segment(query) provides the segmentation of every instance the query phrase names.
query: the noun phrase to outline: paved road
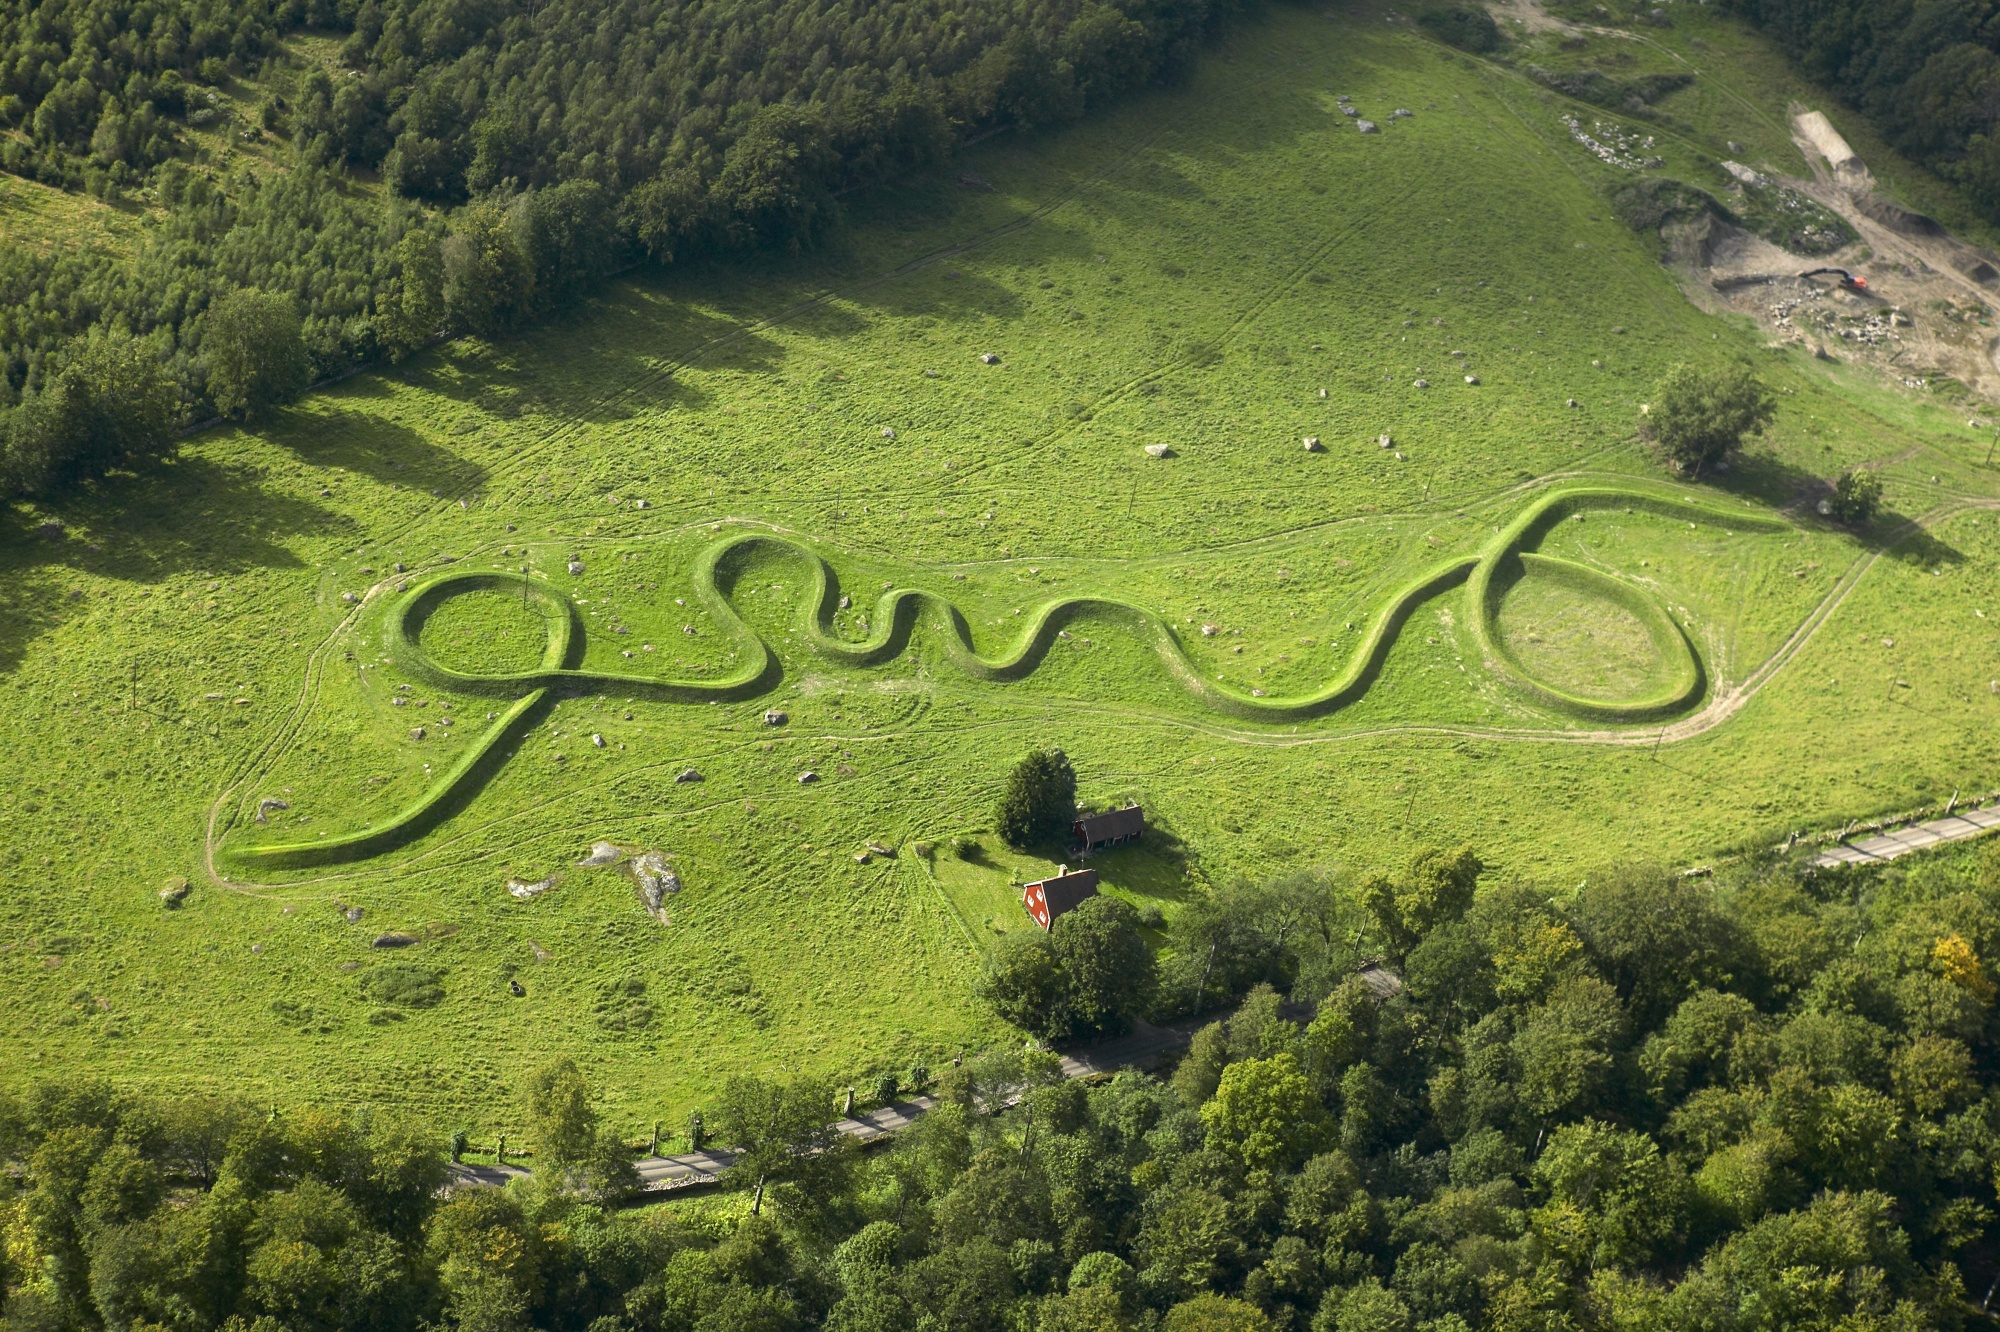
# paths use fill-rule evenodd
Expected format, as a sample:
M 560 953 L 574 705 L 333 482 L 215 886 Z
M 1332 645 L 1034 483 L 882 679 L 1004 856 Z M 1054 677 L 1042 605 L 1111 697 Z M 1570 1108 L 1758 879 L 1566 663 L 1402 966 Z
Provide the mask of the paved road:
M 1851 843 L 1843 842 L 1817 857 L 1812 864 L 1818 867 L 1885 862 L 1911 852 L 1948 842 L 1972 838 L 2000 828 L 2000 804 L 1981 809 L 1971 809 L 1939 819 L 1870 837 Z
M 1188 1044 L 1189 1032 L 1177 1027 L 1157 1027 L 1141 1022 L 1125 1037 L 1091 1046 L 1078 1047 L 1060 1057 L 1061 1070 L 1067 1079 L 1106 1075 L 1127 1067 L 1150 1067 Z M 647 1157 L 635 1162 L 642 1193 L 666 1193 L 712 1186 L 735 1159 L 734 1154 L 720 1148 L 668 1157 Z M 935 1098 L 919 1096 L 834 1121 L 835 1129 L 865 1145 L 887 1139 L 936 1106 Z M 452 1165 L 452 1188 L 504 1185 L 508 1180 L 529 1174 L 519 1166 L 497 1166 L 460 1163 Z

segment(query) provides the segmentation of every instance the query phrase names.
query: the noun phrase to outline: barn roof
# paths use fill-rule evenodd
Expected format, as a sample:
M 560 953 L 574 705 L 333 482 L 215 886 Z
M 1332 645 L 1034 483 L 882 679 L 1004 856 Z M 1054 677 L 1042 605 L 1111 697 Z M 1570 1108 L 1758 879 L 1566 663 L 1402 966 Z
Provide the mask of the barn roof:
M 1134 835 L 1144 832 L 1145 822 L 1142 809 L 1135 805 L 1084 818 L 1077 820 L 1077 830 L 1086 843 L 1095 843 Z

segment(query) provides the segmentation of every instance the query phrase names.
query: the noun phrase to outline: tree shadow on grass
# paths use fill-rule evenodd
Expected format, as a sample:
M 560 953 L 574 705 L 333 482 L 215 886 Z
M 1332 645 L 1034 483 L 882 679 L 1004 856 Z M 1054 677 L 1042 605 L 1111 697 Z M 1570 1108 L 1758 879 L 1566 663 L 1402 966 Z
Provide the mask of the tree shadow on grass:
M 352 535 L 355 525 L 332 510 L 264 490 L 253 471 L 193 455 L 148 464 L 136 472 L 118 473 L 80 488 L 35 513 L 17 506 L 0 510 L 0 673 L 16 669 L 30 644 L 88 607 L 87 593 L 64 585 L 63 570 L 135 585 L 153 584 L 177 575 L 227 576 L 255 569 L 301 569 L 307 564 L 282 542 L 283 538 Z M 62 535 L 51 538 L 38 533 L 50 516 L 62 523 Z
M 339 397 L 312 398 L 275 420 L 266 437 L 313 467 L 343 467 L 380 481 L 453 493 L 479 487 L 488 477 L 485 467 L 431 441 L 410 428 L 373 413 L 354 409 Z
M 1931 532 L 1918 526 L 1916 519 L 1892 509 L 1879 510 L 1867 527 L 1856 531 L 1819 514 L 1818 505 L 1834 495 L 1834 483 L 1812 471 L 1762 451 L 1737 454 L 1728 471 L 1703 477 L 1702 483 L 1721 493 L 1752 499 L 1778 511 L 1808 530 L 1839 534 L 1901 562 L 1928 569 L 1964 562 L 1964 554 Z

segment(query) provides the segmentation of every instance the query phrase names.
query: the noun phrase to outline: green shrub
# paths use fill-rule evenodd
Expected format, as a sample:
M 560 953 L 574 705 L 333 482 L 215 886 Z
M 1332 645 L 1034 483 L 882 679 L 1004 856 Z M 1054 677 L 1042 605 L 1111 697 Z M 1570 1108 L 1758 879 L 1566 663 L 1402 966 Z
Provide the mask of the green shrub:
M 1008 845 L 1023 849 L 1055 841 L 1067 835 L 1074 820 L 1076 783 L 1075 771 L 1061 749 L 1036 749 L 1029 752 L 1012 770 L 997 810 L 997 832 Z
M 1879 477 L 1867 469 L 1855 468 L 1844 471 L 1835 483 L 1833 495 L 1824 503 L 1824 512 L 1842 525 L 1856 528 L 1865 527 L 1873 518 L 1880 504 L 1883 488 Z

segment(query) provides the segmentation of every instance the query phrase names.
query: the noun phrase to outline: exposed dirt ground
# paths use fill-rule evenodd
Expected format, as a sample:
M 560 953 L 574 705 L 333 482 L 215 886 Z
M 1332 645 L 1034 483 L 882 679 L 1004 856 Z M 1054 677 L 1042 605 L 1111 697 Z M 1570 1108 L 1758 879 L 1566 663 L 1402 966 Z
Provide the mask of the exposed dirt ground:
M 1935 223 L 1880 197 L 1865 168 L 1834 172 L 1804 134 L 1795 137 L 1813 174 L 1809 178 L 1773 177 L 1775 183 L 1797 190 L 1839 215 L 1860 237 L 1852 246 L 1820 259 L 1800 256 L 1727 224 L 1715 223 L 1703 235 L 1683 237 L 1679 250 L 1686 287 L 1697 303 L 1750 316 L 1771 332 L 1774 342 L 1804 345 L 1825 358 L 1868 363 L 1907 387 L 1951 391 L 1955 383 L 1986 402 L 2000 402 L 2000 364 L 1996 364 L 1995 310 L 2000 298 L 2000 259 L 1955 238 Z M 1867 291 L 1848 289 L 1835 276 L 1802 277 L 1803 272 L 1822 267 L 1844 268 L 1866 279 Z
M 1970 407 L 2000 403 L 2000 258 L 1959 240 L 1933 220 L 1910 212 L 1880 194 L 1864 163 L 1848 149 L 1838 170 L 1798 120 L 1809 108 L 1793 107 L 1793 137 L 1801 155 L 1801 175 L 1770 174 L 1769 183 L 1797 191 L 1840 216 L 1857 233 L 1858 241 L 1831 255 L 1801 256 L 1725 222 L 1706 222 L 1667 237 L 1688 297 L 1703 308 L 1747 316 L 1769 331 L 1774 344 L 1803 345 L 1825 359 L 1869 364 L 1908 389 L 1967 393 Z M 1488 0 L 1487 8 L 1508 32 L 1526 34 L 1557 31 L 1631 37 L 1639 35 L 1593 24 L 1576 24 L 1547 13 L 1536 0 Z M 1866 279 L 1866 292 L 1847 287 L 1835 276 L 1801 277 L 1813 268 L 1842 268 Z

